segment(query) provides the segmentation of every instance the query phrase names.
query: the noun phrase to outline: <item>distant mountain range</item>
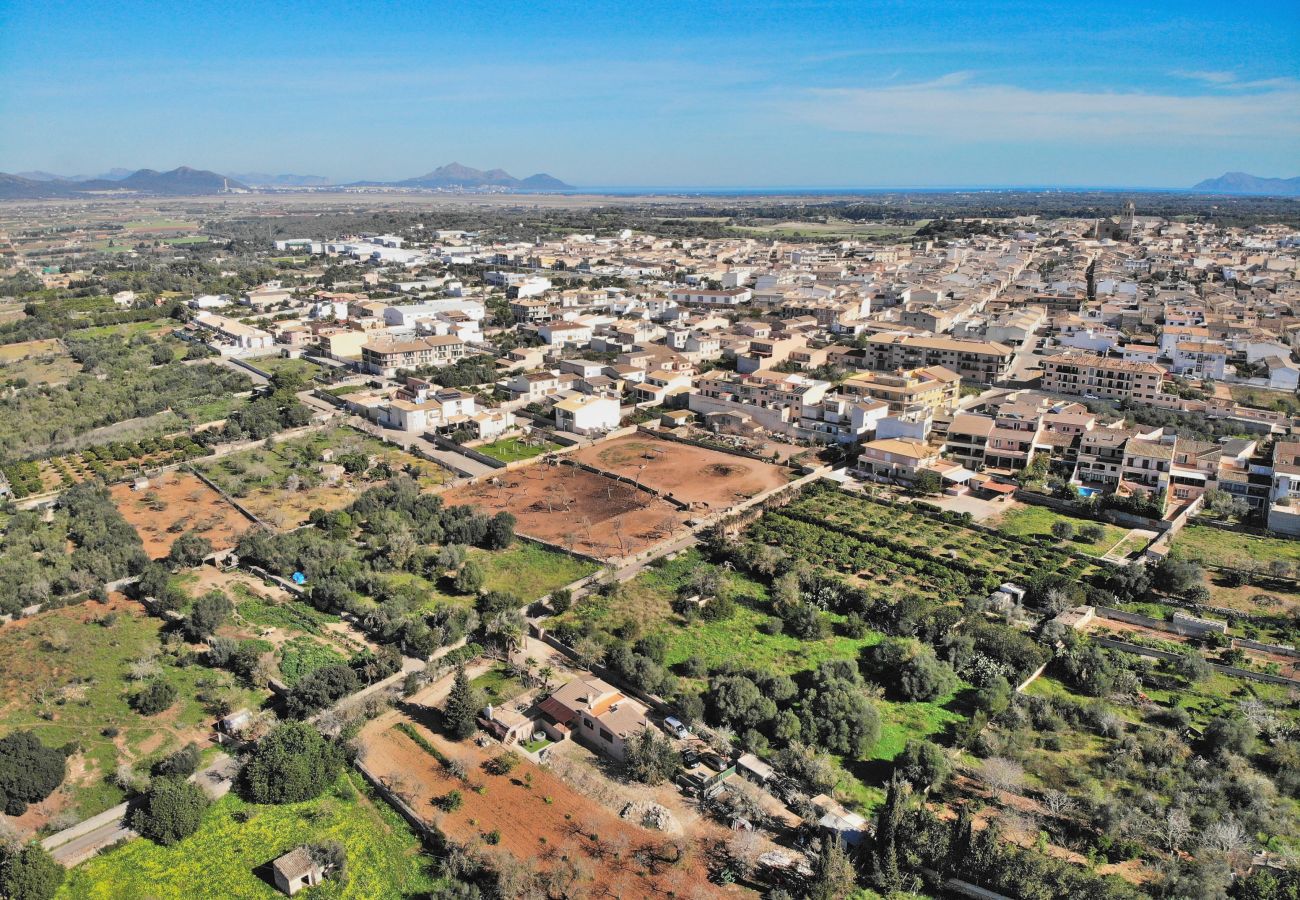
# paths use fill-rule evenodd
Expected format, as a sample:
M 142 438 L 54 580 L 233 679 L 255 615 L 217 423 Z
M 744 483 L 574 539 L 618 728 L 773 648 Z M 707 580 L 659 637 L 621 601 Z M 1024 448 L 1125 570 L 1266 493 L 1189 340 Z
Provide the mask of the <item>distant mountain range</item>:
M 128 192 L 166 196 L 194 196 L 257 188 L 325 188 L 337 183 L 325 176 L 313 175 L 250 173 L 226 175 L 182 166 L 166 173 L 148 169 L 132 170 L 116 168 L 97 176 L 63 176 L 44 171 L 30 171 L 13 174 L 0 173 L 0 199 L 74 198 L 101 192 Z M 548 174 L 540 173 L 520 179 L 501 169 L 479 170 L 452 162 L 419 177 L 392 182 L 369 181 L 355 182 L 350 187 L 395 187 L 450 190 L 473 190 L 496 189 L 527 192 L 573 190 L 572 186 Z
M 502 188 L 528 191 L 571 190 L 572 186 L 548 174 L 540 173 L 520 179 L 501 169 L 483 171 L 454 162 L 438 168 L 424 175 L 395 182 L 395 186 L 434 189 L 467 189 Z
M 1300 196 L 1300 177 L 1287 178 L 1261 177 L 1241 172 L 1229 172 L 1217 178 L 1202 180 L 1191 189 L 1200 192 L 1248 195 L 1283 196 Z
M 41 172 L 12 175 L 0 173 L 0 199 L 76 198 L 103 192 L 135 193 L 168 196 L 194 196 L 216 194 L 231 190 L 247 190 L 243 183 L 210 171 L 200 170 L 182 166 L 166 173 L 144 168 L 124 175 L 116 175 L 120 170 L 111 170 L 108 176 L 66 178 Z
M 229 177 L 244 184 L 255 187 L 321 187 L 335 184 L 334 180 L 326 176 L 314 175 L 281 174 L 277 175 L 262 173 L 243 173 L 239 174 L 231 173 Z
M 132 174 L 135 170 L 123 168 L 114 168 L 103 174 L 90 176 L 84 175 L 64 176 L 42 171 L 20 172 L 15 174 L 20 177 L 35 181 L 59 181 L 84 182 L 97 180 L 118 181 Z

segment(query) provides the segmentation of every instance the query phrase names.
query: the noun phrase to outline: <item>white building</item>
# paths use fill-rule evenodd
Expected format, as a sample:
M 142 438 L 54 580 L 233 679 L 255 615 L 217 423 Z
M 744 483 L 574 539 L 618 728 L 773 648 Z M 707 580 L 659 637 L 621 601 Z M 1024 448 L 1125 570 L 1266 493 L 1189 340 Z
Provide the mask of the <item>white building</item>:
M 436 318 L 439 314 L 456 312 L 461 313 L 480 323 L 485 317 L 485 305 L 479 301 L 466 299 L 430 300 L 419 304 L 389 306 L 383 312 L 385 324 L 390 327 L 413 328 L 419 320 Z
M 620 405 L 617 399 L 595 395 L 576 395 L 557 402 L 554 408 L 556 424 L 559 429 L 583 435 L 609 431 L 618 427 L 621 415 Z

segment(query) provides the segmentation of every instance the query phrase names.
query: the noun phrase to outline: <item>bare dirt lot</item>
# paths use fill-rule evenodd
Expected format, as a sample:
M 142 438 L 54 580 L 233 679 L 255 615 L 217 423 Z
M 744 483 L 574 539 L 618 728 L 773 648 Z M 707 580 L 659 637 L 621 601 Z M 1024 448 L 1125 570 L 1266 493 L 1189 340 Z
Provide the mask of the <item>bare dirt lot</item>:
M 641 483 L 673 496 L 679 500 L 714 510 L 726 507 L 787 483 L 789 469 L 723 452 L 637 434 L 629 435 L 581 449 L 573 457 L 589 465 L 636 479 Z
M 185 532 L 193 531 L 207 538 L 216 552 L 234 547 L 238 538 L 252 523 L 217 493 L 190 473 L 171 471 L 152 477 L 148 489 L 136 492 L 129 483 L 116 484 L 109 489 L 118 509 L 139 534 L 150 557 L 156 559 L 167 556 L 176 537 Z
M 442 764 L 397 727 L 393 717 L 383 716 L 362 730 L 365 765 L 454 843 L 508 856 L 547 872 L 567 869 L 573 880 L 564 895 L 573 897 L 664 896 L 691 897 L 739 896 L 748 892 L 738 887 L 724 888 L 708 883 L 708 867 L 729 834 L 714 824 L 701 822 L 687 837 L 674 837 L 634 825 L 577 791 L 545 768 L 523 761 L 508 775 L 491 775 L 483 765 L 504 750 L 494 742 L 480 749 L 473 742 L 451 743 L 419 723 L 412 726 L 445 757 L 462 763 L 468 773 L 464 781 L 452 776 Z M 448 812 L 436 802 L 458 790 L 462 805 Z
M 506 471 L 445 492 L 442 496 L 447 505 L 472 505 L 491 513 L 506 510 L 516 517 L 519 533 L 605 559 L 635 554 L 667 538 L 688 519 L 687 514 L 661 499 L 629 485 L 571 466 L 534 465 Z

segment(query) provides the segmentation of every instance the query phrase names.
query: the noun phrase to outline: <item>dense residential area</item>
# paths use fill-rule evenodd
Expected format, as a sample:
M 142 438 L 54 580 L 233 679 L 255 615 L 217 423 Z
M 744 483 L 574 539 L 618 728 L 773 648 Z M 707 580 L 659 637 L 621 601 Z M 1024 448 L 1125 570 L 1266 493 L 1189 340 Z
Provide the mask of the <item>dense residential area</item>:
M 924 195 L 847 199 L 515 197 L 504 193 L 230 193 L 212 197 L 6 201 L 0 210 L 0 896 L 16 898 L 348 897 L 1181 898 L 1284 900 L 1300 892 L 1300 228 L 1292 204 L 1152 196 Z

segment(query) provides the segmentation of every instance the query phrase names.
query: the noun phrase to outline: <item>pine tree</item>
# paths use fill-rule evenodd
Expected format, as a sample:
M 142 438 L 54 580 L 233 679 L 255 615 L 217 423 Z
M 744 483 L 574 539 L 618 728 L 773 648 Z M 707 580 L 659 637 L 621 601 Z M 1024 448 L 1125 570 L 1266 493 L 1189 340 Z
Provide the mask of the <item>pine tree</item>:
M 823 839 L 821 852 L 818 858 L 813 878 L 808 888 L 807 897 L 811 900 L 839 900 L 850 895 L 856 886 L 856 874 L 854 866 L 838 836 Z
M 903 878 L 899 863 L 898 832 L 905 806 L 907 783 L 902 774 L 896 770 L 891 779 L 885 804 L 881 809 L 877 820 L 875 842 L 872 857 L 872 881 L 883 894 L 901 890 Z
M 462 667 L 458 667 L 456 671 L 454 681 L 443 710 L 446 730 L 449 736 L 457 740 L 464 740 L 473 734 L 477 728 L 476 721 L 479 708 L 479 698 Z
M 969 805 L 963 804 L 958 808 L 957 817 L 953 822 L 949 844 L 949 852 L 946 860 L 945 874 L 951 872 L 959 875 L 970 851 L 973 832 L 973 818 Z

